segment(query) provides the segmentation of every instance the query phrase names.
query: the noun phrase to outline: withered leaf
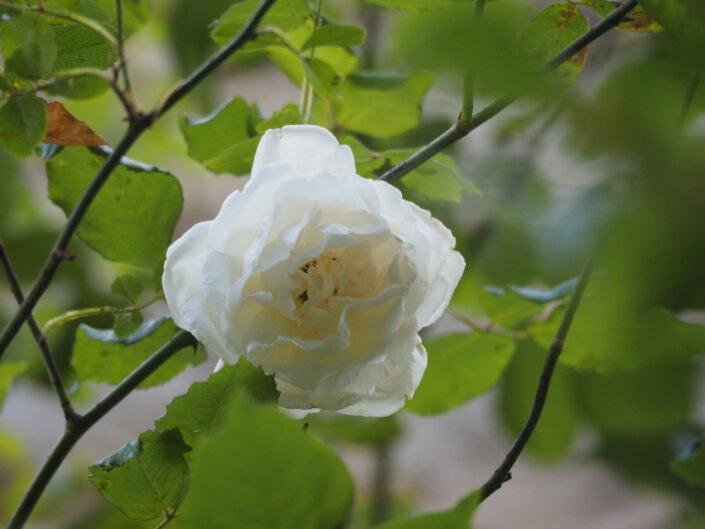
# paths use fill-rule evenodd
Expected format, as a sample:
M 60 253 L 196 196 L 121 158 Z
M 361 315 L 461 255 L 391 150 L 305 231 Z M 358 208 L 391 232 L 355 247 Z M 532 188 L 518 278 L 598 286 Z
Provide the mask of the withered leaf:
M 79 120 L 69 113 L 63 105 L 59 102 L 54 101 L 47 104 L 46 108 L 47 112 L 47 119 L 48 123 L 46 136 L 43 141 L 48 143 L 65 146 L 91 146 L 106 145 L 105 141 L 93 132 L 91 128 L 87 126 L 85 122 Z

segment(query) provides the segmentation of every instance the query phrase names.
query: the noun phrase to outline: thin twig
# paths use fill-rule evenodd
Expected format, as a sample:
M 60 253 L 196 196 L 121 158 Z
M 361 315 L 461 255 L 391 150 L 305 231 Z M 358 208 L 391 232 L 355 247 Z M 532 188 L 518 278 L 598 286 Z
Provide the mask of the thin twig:
M 114 169 L 140 135 L 155 121 L 198 85 L 205 78 L 252 37 L 256 26 L 276 0 L 263 0 L 250 19 L 232 41 L 197 68 L 191 76 L 184 81 L 174 90 L 151 112 L 130 123 L 127 131 L 118 145 L 105 162 L 84 192 L 68 219 L 65 228 L 59 236 L 38 277 L 19 309 L 0 335 L 0 357 L 1 357 L 51 282 L 61 262 L 65 259 L 67 248 L 77 228 L 95 197 Z
M 375 466 L 372 497 L 372 503 L 370 509 L 370 525 L 375 526 L 385 521 L 389 518 L 390 497 L 390 486 L 392 465 L 391 456 L 391 448 L 389 442 L 384 442 L 374 446 L 375 454 Z
M 99 78 L 107 83 L 111 83 L 107 73 L 101 70 L 93 68 L 76 68 L 74 69 L 63 70 L 59 76 L 48 80 L 34 83 L 31 89 L 20 90 L 16 90 L 0 96 L 0 100 L 10 99 L 16 97 L 33 94 L 39 91 L 45 90 L 59 84 L 76 78 L 89 76 Z
M 46 9 L 41 3 L 33 6 L 32 5 L 16 4 L 0 0 L 0 6 L 18 11 L 35 12 L 70 21 L 83 26 L 101 35 L 111 46 L 118 47 L 118 41 L 109 31 L 96 21 L 73 12 L 65 12 L 50 10 Z
M 408 158 L 378 177 L 378 180 L 393 182 L 401 178 L 447 147 L 468 134 L 501 111 L 515 101 L 516 96 L 507 96 L 498 99 L 473 116 L 469 122 L 465 119 L 459 120 L 449 129 Z M 616 27 L 637 4 L 637 0 L 628 0 L 608 15 L 600 22 L 579 38 L 565 48 L 550 60 L 544 67 L 544 71 L 552 71 L 584 48 L 590 43 L 612 28 Z
M 56 393 L 63 411 L 67 426 L 71 426 L 78 418 L 78 414 L 76 413 L 68 396 L 57 364 L 47 341 L 41 332 L 38 324 L 31 312 L 27 319 L 28 326 L 38 346 L 46 368 L 52 386 Z M 21 304 L 24 298 L 19 281 L 13 269 L 4 245 L 0 241 L 0 264 L 6 277 L 10 289 L 18 304 Z
M 593 250 L 572 294 L 567 307 L 553 341 L 549 349 L 539 381 L 533 405 L 525 424 L 514 443 L 502 462 L 481 488 L 481 502 L 501 487 L 503 483 L 511 478 L 511 469 L 526 445 L 539 421 L 545 404 L 554 370 L 559 357 L 563 349 L 568 333 L 590 277 L 596 251 Z
M 116 2 L 117 37 L 117 43 L 118 55 L 120 62 L 120 68 L 122 72 L 123 79 L 125 90 L 132 99 L 132 90 L 126 61 L 124 51 L 124 30 L 123 25 L 122 4 L 121 0 L 115 0 Z
M 465 74 L 463 90 L 463 99 L 461 112 L 458 119 L 465 127 L 469 126 L 473 114 L 474 102 L 475 80 L 475 67 L 474 54 L 476 51 L 471 49 L 469 57 L 470 61 L 467 67 Z M 485 0 L 475 0 L 474 16 L 476 21 L 481 18 L 484 10 Z
M 49 482 L 65 458 L 76 443 L 88 430 L 166 361 L 183 348 L 197 345 L 197 340 L 186 331 L 181 331 L 137 368 L 107 395 L 85 414 L 81 416 L 69 427 L 65 431 L 47 458 L 30 485 L 10 520 L 7 529 L 21 529 L 24 525 Z

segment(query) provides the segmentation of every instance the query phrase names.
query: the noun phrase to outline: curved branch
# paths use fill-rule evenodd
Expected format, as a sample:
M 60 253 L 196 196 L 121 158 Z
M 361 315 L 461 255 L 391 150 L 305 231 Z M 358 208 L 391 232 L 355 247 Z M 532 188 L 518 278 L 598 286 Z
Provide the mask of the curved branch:
M 515 101 L 516 97 L 507 96 L 498 99 L 473 116 L 469 121 L 463 111 L 457 121 L 452 127 L 408 158 L 378 177 L 378 180 L 393 182 L 398 180 L 450 145 L 467 135 L 486 121 L 496 115 Z M 637 0 L 628 0 L 612 12 L 587 32 L 565 48 L 550 60 L 544 67 L 544 71 L 552 71 L 565 62 L 593 41 L 611 29 L 617 26 L 637 4 Z M 464 109 L 466 113 L 469 106 L 467 100 Z
M 186 331 L 181 331 L 138 367 L 106 396 L 87 412 L 78 418 L 72 425 L 68 426 L 26 491 L 20 503 L 10 519 L 7 529 L 21 529 L 29 517 L 49 482 L 75 444 L 88 430 L 174 354 L 187 346 L 196 346 L 198 341 Z
M 233 40 L 209 59 L 175 89 L 151 112 L 130 123 L 126 134 L 105 162 L 83 194 L 68 219 L 67 224 L 57 240 L 38 277 L 19 309 L 0 335 L 0 358 L 23 324 L 51 282 L 60 264 L 70 255 L 66 249 L 90 205 L 99 191 L 121 159 L 144 131 L 156 120 L 193 89 L 209 74 L 242 46 L 253 36 L 255 27 L 276 0 L 262 0 L 250 19 Z

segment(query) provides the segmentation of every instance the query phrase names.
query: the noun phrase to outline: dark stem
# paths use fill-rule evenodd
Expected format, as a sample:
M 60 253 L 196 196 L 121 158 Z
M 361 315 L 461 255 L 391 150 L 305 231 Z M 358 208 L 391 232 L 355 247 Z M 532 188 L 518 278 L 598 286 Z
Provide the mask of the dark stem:
M 375 446 L 375 462 L 374 477 L 372 495 L 372 501 L 370 509 L 370 525 L 373 526 L 383 522 L 389 518 L 390 495 L 389 492 L 391 473 L 391 455 L 390 444 L 385 442 Z
M 72 404 L 67 394 L 60 372 L 46 338 L 44 337 L 36 320 L 30 312 L 27 319 L 28 326 L 39 348 L 52 386 L 56 393 L 63 411 L 67 426 L 71 426 L 78 419 L 78 415 L 73 408 Z M 0 264 L 6 277 L 10 289 L 18 304 L 21 304 L 24 298 L 19 281 L 14 271 L 4 246 L 0 241 Z
M 483 501 L 502 486 L 502 484 L 512 478 L 510 473 L 512 468 L 531 436 L 541 416 L 545 404 L 554 370 L 559 357 L 563 349 L 568 333 L 590 277 L 596 251 L 593 250 L 574 290 L 553 341 L 549 349 L 539 381 L 533 405 L 525 424 L 514 443 L 502 462 L 481 488 L 481 501 Z
M 54 447 L 30 485 L 10 520 L 7 529 L 21 529 L 29 517 L 49 482 L 70 451 L 79 439 L 97 422 L 173 355 L 185 347 L 198 345 L 196 339 L 186 331 L 181 331 L 137 368 L 107 395 L 85 414 L 79 417 L 71 426 L 67 427 L 62 436 Z
M 116 0 L 117 37 L 118 45 L 118 55 L 120 62 L 120 68 L 122 72 L 123 79 L 126 92 L 132 97 L 132 92 L 124 50 L 124 32 L 123 25 L 122 4 L 122 0 Z
M 408 158 L 378 177 L 378 180 L 393 182 L 398 180 L 435 155 L 471 132 L 486 121 L 496 115 L 513 102 L 517 98 L 514 96 L 507 96 L 498 99 L 473 116 L 469 122 L 462 112 L 459 118 L 452 127 Z M 550 60 L 544 67 L 544 71 L 552 71 L 610 29 L 616 27 L 637 4 L 637 0 L 629 0 L 613 11 L 587 32 L 565 48 Z
M 232 41 L 209 59 L 175 90 L 171 92 L 155 110 L 131 123 L 125 135 L 116 148 L 106 160 L 84 193 L 69 217 L 66 225 L 56 242 L 37 279 L 12 319 L 0 334 L 0 358 L 46 290 L 51 282 L 60 264 L 67 254 L 67 247 L 84 215 L 100 189 L 119 162 L 139 136 L 156 120 L 193 89 L 210 73 L 243 45 L 253 34 L 255 27 L 275 0 L 263 0 L 249 21 Z

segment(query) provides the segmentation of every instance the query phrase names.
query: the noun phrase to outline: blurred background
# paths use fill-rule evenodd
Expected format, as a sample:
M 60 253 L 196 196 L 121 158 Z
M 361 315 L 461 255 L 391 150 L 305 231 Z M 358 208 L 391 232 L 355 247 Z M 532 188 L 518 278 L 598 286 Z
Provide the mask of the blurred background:
M 477 313 L 474 301 L 487 287 L 528 286 L 547 289 L 577 276 L 590 247 L 601 240 L 601 254 L 582 321 L 612 322 L 643 308 L 663 307 L 692 324 L 705 325 L 705 83 L 688 90 L 701 59 L 693 49 L 666 32 L 611 31 L 591 45 L 582 71 L 574 84 L 543 84 L 521 65 L 515 40 L 522 24 L 549 2 L 517 1 L 504 11 L 488 3 L 488 26 L 472 34 L 460 15 L 467 6 L 417 13 L 385 9 L 362 1 L 325 0 L 324 16 L 366 27 L 366 43 L 355 51 L 358 68 L 391 71 L 432 70 L 436 80 L 424 101 L 419 125 L 389 139 L 357 134 L 373 150 L 418 148 L 452 125 L 460 109 L 462 80 L 454 66 L 472 52 L 478 65 L 476 109 L 509 92 L 530 94 L 448 150 L 468 188 L 456 202 L 435 200 L 401 184 L 404 193 L 451 227 L 468 265 L 453 306 L 456 314 Z M 541 425 L 506 485 L 477 510 L 476 528 L 705 528 L 704 493 L 679 479 L 668 467 L 675 456 L 695 449 L 705 423 L 702 358 L 679 354 L 679 342 L 670 342 L 653 354 L 639 341 L 636 350 L 616 358 L 630 368 L 604 374 L 573 357 L 558 368 Z M 447 413 L 427 418 L 404 412 L 379 426 L 367 422 L 336 425 L 336 419 L 312 418 L 312 431 L 329 438 L 349 466 L 359 492 L 355 528 L 365 526 L 386 493 L 388 514 L 444 509 L 484 482 L 506 453 L 532 402 L 545 347 L 539 339 L 521 342 L 498 387 Z M 238 54 L 138 140 L 128 156 L 169 170 L 184 188 L 184 209 L 174 237 L 201 220 L 214 218 L 224 197 L 245 184 L 247 177 L 211 173 L 190 157 L 178 125 L 179 115 L 203 117 L 236 96 L 257 104 L 264 117 L 299 99 L 301 90 L 263 52 Z M 82 439 L 51 485 L 31 523 L 36 528 L 126 528 L 155 526 L 126 520 L 86 479 L 87 467 L 132 440 L 163 414 L 167 403 L 213 371 L 214 358 L 163 385 L 134 392 Z M 0 418 L 0 520 L 6 519 L 64 425 L 31 335 L 24 328 L 4 359 L 30 365 L 8 392 Z M 147 109 L 217 47 L 209 37 L 210 25 L 232 1 L 153 0 L 153 14 L 125 44 L 137 104 Z M 66 217 L 47 197 L 44 164 L 38 157 L 20 160 L 0 151 L 0 234 L 25 289 L 29 289 Z M 116 304 L 109 285 L 118 272 L 140 273 L 107 262 L 76 238 L 70 247 L 76 258 L 64 265 L 34 314 L 41 324 L 66 310 Z M 125 131 L 122 110 L 109 90 L 92 99 L 58 99 L 112 146 Z M 110 389 L 107 385 L 76 384 L 69 358 L 78 321 L 53 329 L 49 338 L 79 408 L 84 410 Z M 463 320 L 447 313 L 424 337 L 469 330 Z M 0 325 L 13 316 L 15 301 L 0 281 Z M 144 310 L 146 318 L 169 312 L 161 301 Z M 95 327 L 112 325 L 109 315 L 85 320 Z M 593 11 L 580 7 L 593 25 L 600 19 Z M 605 343 L 620 346 L 614 335 L 604 334 Z M 548 316 L 545 324 L 553 333 L 558 322 Z M 641 347 L 654 361 L 640 363 Z M 617 329 L 620 339 L 628 340 L 630 329 Z M 580 336 L 595 337 L 586 322 Z

